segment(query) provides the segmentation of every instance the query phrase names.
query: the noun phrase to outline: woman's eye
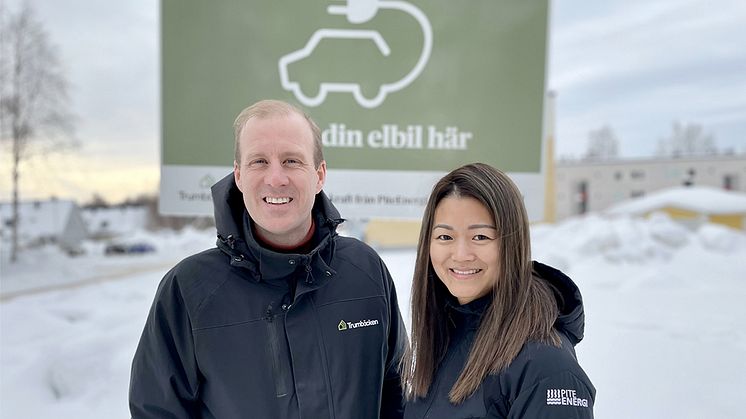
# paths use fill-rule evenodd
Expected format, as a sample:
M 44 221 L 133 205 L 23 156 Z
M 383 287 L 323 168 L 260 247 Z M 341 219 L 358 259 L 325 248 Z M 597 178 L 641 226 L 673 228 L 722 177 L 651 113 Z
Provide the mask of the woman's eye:
M 474 240 L 479 241 L 487 240 L 491 240 L 491 238 L 490 237 L 485 235 L 480 234 L 475 236 L 474 235 Z
M 452 240 L 452 237 L 448 235 L 444 234 L 443 234 L 436 236 L 436 240 L 443 241 Z

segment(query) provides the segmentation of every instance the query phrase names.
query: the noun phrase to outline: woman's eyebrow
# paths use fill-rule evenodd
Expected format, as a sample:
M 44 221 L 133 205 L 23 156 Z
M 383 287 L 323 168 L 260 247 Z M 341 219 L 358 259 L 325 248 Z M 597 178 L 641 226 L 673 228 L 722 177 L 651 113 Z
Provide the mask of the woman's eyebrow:
M 480 229 L 484 228 L 496 230 L 496 227 L 492 225 L 488 224 L 476 224 L 468 226 L 468 229 Z M 442 228 L 448 230 L 455 230 L 452 226 L 444 224 L 437 224 L 433 226 L 433 230 L 437 228 Z
M 496 230 L 496 227 L 492 225 L 486 224 L 476 224 L 468 226 L 468 229 L 479 229 L 484 228 Z

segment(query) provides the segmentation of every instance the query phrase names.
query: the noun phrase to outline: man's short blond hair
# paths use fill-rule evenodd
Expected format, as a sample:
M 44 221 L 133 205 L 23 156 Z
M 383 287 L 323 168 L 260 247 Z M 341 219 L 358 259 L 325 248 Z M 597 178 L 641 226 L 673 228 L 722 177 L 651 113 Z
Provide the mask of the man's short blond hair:
M 324 159 L 323 155 L 321 135 L 321 130 L 311 117 L 297 107 L 284 101 L 276 100 L 261 100 L 246 108 L 239 113 L 235 120 L 233 125 L 235 142 L 234 146 L 235 154 L 235 161 L 240 164 L 240 136 L 243 128 L 250 119 L 255 118 L 261 119 L 279 116 L 288 116 L 294 113 L 302 116 L 307 121 L 312 132 L 314 145 L 313 157 L 315 168 L 318 168 L 321 163 Z

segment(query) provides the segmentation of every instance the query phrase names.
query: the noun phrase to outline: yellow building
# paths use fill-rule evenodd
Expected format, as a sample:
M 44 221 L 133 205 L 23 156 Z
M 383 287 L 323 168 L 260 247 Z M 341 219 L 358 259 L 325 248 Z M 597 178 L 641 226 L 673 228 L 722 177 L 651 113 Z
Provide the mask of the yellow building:
M 663 212 L 667 214 L 673 219 L 694 228 L 706 222 L 715 223 L 742 230 L 746 229 L 746 194 L 707 187 L 678 187 L 666 189 L 610 207 L 605 213 L 612 215 L 629 215 L 648 216 L 655 212 Z

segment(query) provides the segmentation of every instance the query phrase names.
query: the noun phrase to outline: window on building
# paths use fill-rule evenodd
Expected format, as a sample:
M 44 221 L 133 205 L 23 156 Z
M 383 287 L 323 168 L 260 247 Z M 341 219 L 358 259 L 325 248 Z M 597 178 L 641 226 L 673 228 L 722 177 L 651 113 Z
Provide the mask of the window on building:
M 640 180 L 645 178 L 645 172 L 642 170 L 632 170 L 630 173 L 630 177 L 631 179 Z
M 683 185 L 687 187 L 694 185 L 695 181 L 696 171 L 694 168 L 690 168 L 686 173 L 685 178 L 683 181 Z
M 623 176 L 621 171 L 616 171 L 614 175 L 614 179 L 617 181 L 619 181 L 621 180 Z
M 736 174 L 725 174 L 723 177 L 723 189 L 728 190 L 738 190 L 738 178 Z
M 630 192 L 630 198 L 634 198 L 641 197 L 645 195 L 645 191 L 641 190 L 634 190 Z
M 575 206 L 575 214 L 585 214 L 588 210 L 588 185 L 587 181 L 581 181 L 576 183 L 575 190 L 575 195 L 576 199 Z

